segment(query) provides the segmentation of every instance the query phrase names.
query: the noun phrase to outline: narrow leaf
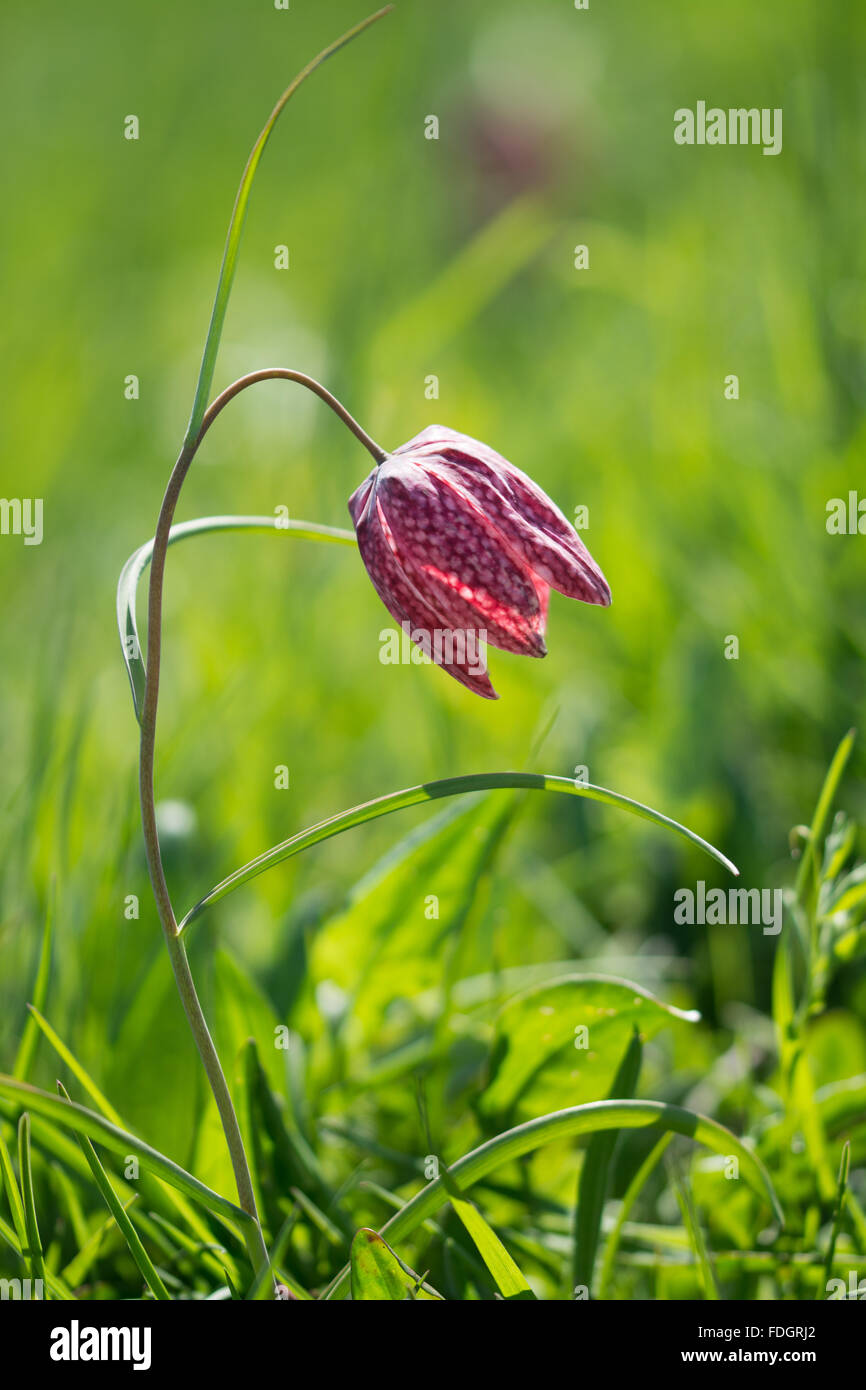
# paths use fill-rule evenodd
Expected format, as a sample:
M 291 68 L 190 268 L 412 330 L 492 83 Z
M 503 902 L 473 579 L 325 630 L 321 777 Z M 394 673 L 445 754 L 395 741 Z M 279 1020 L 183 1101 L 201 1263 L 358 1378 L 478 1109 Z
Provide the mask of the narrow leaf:
M 597 1249 L 611 1166 L 618 1135 L 616 1130 L 607 1130 L 592 1137 L 587 1147 L 578 1184 L 575 1226 L 575 1242 L 573 1266 L 573 1284 L 591 1290 Z M 630 1099 L 636 1090 L 641 1068 L 643 1046 L 640 1035 L 635 1028 L 609 1092 L 609 1100 Z
M 611 1282 L 612 1274 L 623 1228 L 642 1189 L 672 1140 L 674 1132 L 669 1132 L 663 1135 L 647 1156 L 632 1179 L 627 1189 L 612 1229 L 606 1243 L 598 1282 L 597 1297 L 600 1300 L 606 1297 Z
M 390 11 L 393 6 L 389 5 L 360 22 L 317 55 L 295 78 L 282 94 L 272 111 L 251 152 L 242 176 L 231 217 L 214 303 L 185 442 L 194 439 L 197 434 L 207 406 L 223 324 L 230 295 L 247 208 L 255 173 L 266 145 L 280 115 L 290 99 L 309 75 L 328 59 Z
M 251 1218 L 240 1208 L 202 1183 L 171 1160 L 136 1137 L 76 1102 L 67 1101 L 0 1073 L 0 1093 L 78 1134 L 82 1134 L 123 1155 L 130 1153 L 136 1154 L 146 1169 L 218 1215 L 234 1223 L 247 1224 Z
M 102 1250 L 108 1237 L 116 1234 L 118 1229 L 114 1216 L 110 1215 L 100 1222 L 87 1238 L 80 1245 L 74 1256 L 62 1271 L 64 1280 L 74 1289 L 79 1287 L 85 1280 L 90 1269 Z M 129 1206 L 135 1201 L 134 1196 L 124 1205 Z
M 23 1203 L 8 1148 L 0 1131 L 0 1175 L 7 1198 L 19 1246 L 23 1252 L 28 1246 L 27 1228 Z
M 296 1212 L 292 1211 L 283 1224 L 269 1253 L 268 1261 L 258 1271 L 246 1297 L 252 1301 L 273 1300 L 277 1270 L 283 1259 L 296 1222 Z M 306 1299 L 310 1296 L 305 1294 Z
M 33 990 L 33 1002 L 38 1010 L 44 1007 L 50 975 L 56 899 L 56 883 L 52 881 L 46 909 L 38 968 Z M 13 1074 L 23 1080 L 27 1080 L 35 1051 L 38 1034 L 37 1025 L 32 1016 L 28 1014 L 13 1068 Z
M 582 797 L 619 808 L 670 830 L 702 849 L 734 874 L 738 874 L 737 868 L 721 852 L 683 825 L 643 804 L 623 795 L 595 785 L 552 775 L 520 772 L 506 772 L 491 774 L 479 774 L 439 780 L 398 791 L 359 805 L 332 817 L 282 842 L 234 872 L 209 892 L 186 914 L 179 926 L 182 931 L 209 906 L 275 865 L 312 846 L 356 826 L 407 807 L 452 796 L 484 791 L 515 788 L 538 791 L 547 791 Z
M 705 1299 L 716 1302 L 720 1297 L 717 1282 L 688 1183 L 678 1173 L 675 1178 L 675 1192 L 689 1242 L 700 1276 L 701 1285 Z
M 456 1195 L 456 1191 L 449 1193 L 451 1205 L 461 1221 L 493 1279 L 499 1292 L 505 1300 L 534 1300 L 535 1296 L 522 1272 L 504 1245 L 476 1205 L 467 1199 Z
M 45 1283 L 46 1277 L 43 1252 L 37 1219 L 32 1169 L 32 1161 L 30 1135 L 30 1116 L 26 1112 L 20 1116 L 18 1131 L 19 1147 L 19 1168 L 27 1237 L 27 1258 L 34 1278 Z
M 680 1107 L 652 1101 L 614 1101 L 606 1100 L 562 1110 L 542 1116 L 497 1135 L 450 1166 L 450 1173 L 464 1191 L 500 1166 L 553 1141 L 608 1129 L 650 1129 L 658 1133 L 674 1130 L 724 1155 L 738 1157 L 742 1176 L 771 1207 L 778 1221 L 783 1225 L 784 1217 L 769 1176 L 758 1157 L 721 1124 L 709 1118 Z M 441 1176 L 425 1186 L 382 1228 L 382 1234 L 395 1241 L 404 1239 L 448 1200 L 448 1192 Z M 349 1279 L 349 1267 L 345 1267 L 333 1281 L 325 1295 L 330 1298 L 344 1296 Z
M 841 1226 L 848 1185 L 850 1165 L 850 1141 L 846 1140 L 843 1146 L 838 1179 L 836 1203 L 824 1270 L 824 1290 L 819 1289 L 818 1298 L 823 1298 L 832 1273 L 836 1244 Z
M 115 1192 L 93 1145 L 85 1135 L 77 1134 L 78 1141 L 99 1190 L 120 1231 L 145 1282 L 157 1300 L 170 1301 L 169 1295 L 145 1248 L 125 1208 Z M 69 1103 L 71 1098 L 59 1082 L 58 1089 L 62 1097 Z
M 114 1125 L 121 1129 L 126 1129 L 124 1120 L 96 1084 L 83 1066 L 39 1011 L 30 1006 L 35 1027 L 41 1030 L 57 1054 L 65 1063 L 94 1103 L 95 1107 Z M 156 1180 L 153 1189 L 154 1197 L 164 1198 L 183 1218 L 202 1243 L 210 1241 L 210 1231 L 199 1214 L 187 1201 L 179 1191 Z M 149 1183 L 146 1175 L 143 1191 L 149 1188 Z
M 820 848 L 837 789 L 850 756 L 856 736 L 856 730 L 851 729 L 841 741 L 831 762 L 815 810 L 808 840 L 803 852 L 796 880 L 795 891 L 797 900 L 804 905 L 810 892 L 812 875 L 818 870 Z
M 98 1108 L 112 1123 L 122 1129 L 123 1123 L 118 1113 L 100 1090 L 82 1065 L 35 1006 L 29 1005 L 29 1011 L 35 1026 L 41 1031 Z

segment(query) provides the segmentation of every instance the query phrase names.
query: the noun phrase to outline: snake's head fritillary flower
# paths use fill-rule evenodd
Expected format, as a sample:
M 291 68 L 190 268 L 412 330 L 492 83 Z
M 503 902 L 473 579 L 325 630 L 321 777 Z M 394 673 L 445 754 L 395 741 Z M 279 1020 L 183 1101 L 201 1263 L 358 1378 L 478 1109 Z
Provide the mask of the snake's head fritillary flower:
M 528 476 L 482 442 L 441 426 L 430 426 L 378 464 L 350 498 L 349 507 L 363 560 L 375 588 L 390 613 L 423 651 L 464 685 L 485 698 L 498 698 L 491 684 L 480 643 L 486 642 L 503 650 L 541 658 L 546 654 L 544 635 L 550 588 L 584 602 L 607 606 L 611 595 L 603 574 L 563 513 Z

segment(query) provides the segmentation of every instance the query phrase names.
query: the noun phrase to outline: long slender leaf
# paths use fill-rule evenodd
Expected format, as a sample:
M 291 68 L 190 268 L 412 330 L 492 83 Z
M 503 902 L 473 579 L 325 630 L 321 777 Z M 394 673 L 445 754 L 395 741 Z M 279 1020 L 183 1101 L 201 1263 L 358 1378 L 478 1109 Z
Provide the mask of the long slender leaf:
M 217 355 L 235 273 L 245 219 L 255 175 L 264 150 L 281 113 L 300 86 L 319 66 L 390 11 L 389 5 L 363 20 L 318 54 L 293 80 L 279 98 L 252 149 L 240 181 L 229 224 L 218 281 L 189 421 L 184 439 L 184 448 L 192 446 L 201 428 L 213 379 Z M 135 592 L 139 578 L 150 557 L 150 547 L 144 546 L 128 560 L 121 573 L 118 586 L 118 619 L 122 648 L 131 686 L 135 711 L 138 718 L 144 691 L 144 668 L 135 623 Z M 273 518 L 268 518 L 265 528 L 259 528 L 254 518 L 205 519 L 224 522 L 223 526 L 194 523 L 186 529 L 172 528 L 174 540 L 205 530 L 226 529 L 232 525 L 244 527 L 252 520 L 254 529 L 277 529 Z M 330 529 L 308 526 L 307 531 L 319 538 Z M 281 528 L 299 534 L 305 524 L 299 522 L 295 527 Z M 334 533 L 330 539 L 346 539 Z
M 333 1188 L 328 1184 L 317 1156 L 293 1121 L 291 1114 L 282 1110 L 278 1103 L 260 1059 L 257 1043 L 254 1038 L 248 1038 L 245 1050 L 244 1060 L 252 1106 L 252 1123 L 266 1134 L 273 1146 L 275 1159 L 279 1166 L 279 1175 L 291 1185 L 301 1186 L 305 1191 L 314 1193 L 320 1201 L 330 1204 L 334 1197 Z M 351 1227 L 345 1233 L 351 1238 Z
M 686 1180 L 677 1173 L 675 1177 L 675 1192 L 692 1253 L 699 1273 L 704 1298 L 711 1301 L 717 1301 L 720 1297 L 715 1274 L 694 1204 L 690 1188 Z
M 226 1253 L 225 1246 L 213 1239 L 207 1241 L 197 1240 L 168 1218 L 154 1212 L 149 1214 L 149 1220 L 153 1226 L 168 1237 L 173 1246 L 172 1260 L 179 1262 L 186 1256 L 195 1257 L 201 1266 L 206 1267 L 218 1277 L 224 1278 L 226 1273 L 225 1265 Z M 138 1216 L 139 1225 L 143 1225 L 142 1218 Z
M 57 1163 L 51 1163 L 50 1168 L 52 1181 L 58 1194 L 60 1203 L 65 1209 L 71 1235 L 77 1248 L 81 1248 L 90 1238 L 90 1226 L 84 1214 L 78 1192 L 66 1170 Z
M 831 1277 L 837 1239 L 841 1226 L 849 1178 L 850 1162 L 850 1141 L 846 1140 L 843 1146 L 838 1177 L 837 1197 L 825 1264 L 825 1291 L 828 1282 Z M 818 1298 L 823 1297 L 823 1293 L 819 1291 Z
M 399 1211 L 406 1205 L 406 1199 L 385 1188 L 375 1181 L 368 1179 L 363 1179 L 358 1184 L 359 1189 L 372 1194 L 380 1199 L 385 1205 L 394 1210 Z M 439 1229 L 433 1220 L 425 1220 L 420 1225 L 420 1229 L 426 1230 L 429 1235 L 436 1237 L 439 1233 Z
M 52 880 L 45 915 L 39 962 L 33 989 L 33 1003 L 38 1010 L 44 1007 L 50 975 L 52 947 L 56 906 L 56 883 Z M 13 1067 L 13 1074 L 23 1080 L 27 1080 L 35 1051 L 38 1034 L 37 1025 L 32 1016 L 28 1014 Z
M 618 1136 L 616 1130 L 606 1130 L 592 1137 L 587 1146 L 578 1184 L 575 1226 L 575 1242 L 573 1266 L 573 1284 L 591 1288 L 603 1212 L 609 1181 L 610 1169 Z M 607 1096 L 612 1100 L 632 1098 L 637 1087 L 642 1061 L 643 1046 L 640 1035 L 635 1028 Z
M 30 1006 L 35 1026 L 41 1030 L 46 1038 L 88 1094 L 96 1107 L 107 1120 L 120 1129 L 126 1129 L 125 1121 L 106 1097 L 80 1062 L 44 1017 Z M 199 1214 L 176 1188 L 170 1186 L 166 1187 L 160 1180 L 154 1179 L 153 1193 L 165 1198 L 185 1220 L 200 1242 L 207 1244 L 211 1239 L 211 1232 Z M 69 1152 L 57 1155 L 69 1163 Z M 149 1185 L 145 1174 L 145 1184 L 141 1191 L 146 1191 Z M 72 1153 L 78 1158 L 78 1153 L 73 1144 Z
M 820 845 L 838 786 L 850 756 L 856 736 L 856 730 L 851 729 L 840 742 L 829 768 L 818 800 L 812 822 L 808 841 L 804 848 L 796 880 L 795 891 L 798 901 L 805 904 L 809 891 L 811 874 L 818 870 Z
M 473 1243 L 493 1279 L 500 1296 L 506 1301 L 535 1300 L 535 1295 L 518 1265 L 477 1206 L 464 1195 L 449 1168 L 443 1162 L 440 1166 L 440 1173 L 453 1209 Z M 418 1104 L 428 1152 L 434 1151 L 429 1123 L 425 1091 L 420 1077 L 416 1075 Z
M 19 1149 L 19 1170 L 27 1236 L 27 1256 L 34 1279 L 45 1284 L 46 1276 L 43 1252 L 37 1218 L 32 1168 L 32 1160 L 30 1136 L 30 1116 L 26 1112 L 20 1116 L 18 1131 Z
M 120 574 L 117 591 L 117 620 L 123 654 L 131 687 L 135 712 L 139 715 L 144 692 L 146 671 L 136 620 L 136 600 L 138 584 L 151 559 L 154 543 L 152 538 L 136 550 L 125 563 Z M 268 531 L 298 539 L 324 541 L 351 546 L 357 545 L 352 531 L 299 520 L 285 520 L 270 516 L 225 515 L 200 518 L 171 526 L 169 537 L 169 546 L 193 536 L 228 530 Z
M 600 1301 L 605 1297 L 610 1284 L 616 1256 L 624 1226 L 636 1200 L 650 1175 L 662 1157 L 673 1138 L 673 1132 L 668 1132 L 662 1136 L 646 1157 L 629 1184 L 606 1243 L 597 1288 L 597 1296 Z
M 494 1281 L 502 1298 L 508 1301 L 534 1300 L 535 1296 L 520 1268 L 476 1205 L 464 1197 L 457 1195 L 458 1190 L 448 1192 L 451 1205 L 465 1228 Z
M 74 1300 L 74 1296 L 63 1280 L 46 1269 L 45 1276 L 45 1284 L 52 1298 L 63 1301 Z M 26 1261 L 26 1244 L 23 1250 L 14 1231 L 6 1222 L 0 1219 L 0 1240 L 4 1241 L 18 1258 L 29 1268 Z
M 345 1248 L 346 1242 L 343 1234 L 338 1227 L 315 1202 L 298 1187 L 291 1187 L 290 1195 L 307 1217 L 310 1222 L 324 1237 L 333 1246 Z
M 7 1198 L 19 1246 L 22 1251 L 26 1250 L 28 1242 L 27 1229 L 23 1202 L 8 1149 L 0 1131 L 0 1175 Z
M 2 1218 L 0 1218 L 0 1236 L 19 1258 L 23 1258 L 21 1243 L 14 1229 Z
M 282 842 L 229 875 L 194 905 L 179 924 L 182 931 L 209 906 L 275 865 L 304 850 L 344 831 L 377 818 L 411 806 L 452 796 L 482 791 L 517 788 L 527 790 L 556 792 L 585 798 L 619 808 L 670 830 L 702 849 L 734 874 L 739 874 L 736 866 L 717 849 L 685 826 L 631 798 L 596 785 L 553 775 L 518 772 L 504 772 L 491 774 L 478 774 L 439 780 L 398 791 L 359 805 L 332 817 Z
M 33 1147 L 51 1154 L 62 1162 L 65 1167 L 85 1181 L 92 1175 L 75 1137 L 70 1137 L 42 1115 L 31 1113 Z M 213 1239 L 205 1222 L 182 1194 L 142 1169 L 134 1191 L 120 1178 L 115 1179 L 126 1203 L 141 1196 L 157 1203 L 168 1202 L 183 1215 L 193 1229 L 201 1229 L 204 1243 L 211 1244 Z M 158 1239 L 160 1221 L 156 1215 L 141 1212 L 138 1218 L 138 1225 L 151 1239 Z M 67 1176 L 63 1169 L 52 1164 L 52 1179 L 57 1181 L 75 1197 Z M 0 1110 L 16 1114 L 20 1107 L 10 1106 L 8 1100 L 0 1099 Z M 76 1235 L 80 1245 L 88 1241 L 89 1237 L 82 1217 L 80 1237 Z M 223 1267 L 214 1261 L 209 1267 L 222 1278 Z M 71 1297 L 71 1293 L 67 1292 L 56 1296 Z
M 36 1027 L 42 1032 L 97 1107 L 111 1123 L 123 1129 L 123 1121 L 118 1113 L 97 1086 L 85 1069 L 36 1007 L 30 1004 L 29 1011 Z
M 604 1100 L 566 1109 L 542 1116 L 499 1134 L 448 1167 L 463 1192 L 500 1166 L 553 1141 L 609 1129 L 651 1129 L 657 1132 L 674 1131 L 705 1145 L 717 1153 L 738 1157 L 742 1174 L 753 1189 L 769 1203 L 778 1221 L 783 1225 L 784 1217 L 769 1176 L 760 1160 L 732 1133 L 716 1121 L 680 1107 L 652 1101 L 618 1101 Z M 447 1189 L 441 1176 L 424 1187 L 382 1228 L 382 1235 L 395 1242 L 405 1238 L 423 1221 L 448 1201 Z M 348 1265 L 336 1277 L 324 1296 L 331 1298 L 343 1296 L 350 1275 Z
M 0 1073 L 0 1093 L 78 1134 L 83 1134 L 115 1152 L 136 1154 L 146 1169 L 218 1215 L 242 1226 L 251 1219 L 242 1209 L 208 1187 L 171 1160 L 135 1136 L 113 1124 L 102 1116 L 73 1101 L 67 1101 Z
M 73 1257 L 62 1271 L 63 1278 L 73 1289 L 77 1288 L 84 1282 L 90 1269 L 104 1247 L 107 1237 L 119 1235 L 118 1226 L 111 1214 L 101 1222 L 80 1245 Z M 135 1201 L 134 1197 L 124 1204 L 127 1208 Z
M 309 75 L 328 59 L 390 11 L 393 6 L 389 5 L 363 20 L 318 54 L 293 80 L 280 97 L 272 111 L 252 150 L 242 176 L 231 217 L 213 308 L 201 364 L 191 416 L 185 440 L 193 440 L 197 434 L 206 409 L 223 325 L 234 276 L 247 207 L 256 170 L 269 138 L 279 117 L 289 100 Z
M 133 1257 L 145 1282 L 158 1301 L 170 1301 L 170 1297 L 125 1208 L 113 1188 L 107 1173 L 87 1135 L 77 1134 L 77 1138 L 97 1186 Z M 70 1104 L 70 1097 L 59 1082 L 58 1089 L 62 1097 Z

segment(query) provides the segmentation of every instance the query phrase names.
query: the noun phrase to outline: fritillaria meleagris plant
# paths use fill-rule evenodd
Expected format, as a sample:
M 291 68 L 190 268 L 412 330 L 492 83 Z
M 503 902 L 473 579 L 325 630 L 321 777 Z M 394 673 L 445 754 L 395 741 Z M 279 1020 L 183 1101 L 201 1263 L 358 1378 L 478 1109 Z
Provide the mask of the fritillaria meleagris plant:
M 118 623 L 140 729 L 140 794 L 144 843 L 155 900 L 181 999 L 219 1110 L 237 1186 L 239 1207 L 233 1209 L 241 1224 L 256 1281 L 268 1276 L 268 1255 L 233 1100 L 197 995 L 184 944 L 188 927 L 208 906 L 284 859 L 341 831 L 410 805 L 478 790 L 521 788 L 577 795 L 617 806 L 676 831 L 736 872 L 722 854 L 688 829 L 638 802 L 590 783 L 545 774 L 504 772 L 451 778 L 404 789 L 353 808 L 291 837 L 216 884 L 178 921 L 164 871 L 155 805 L 154 766 L 162 638 L 162 605 L 168 544 L 205 532 L 246 528 L 354 546 L 354 534 L 323 524 L 292 520 L 282 525 L 272 517 L 213 517 L 172 525 L 184 480 L 203 438 L 224 408 L 243 390 L 263 380 L 284 379 L 310 389 L 332 409 L 374 458 L 374 469 L 354 493 L 349 504 L 361 557 L 382 601 L 420 647 L 474 693 L 495 699 L 481 649 L 483 641 L 507 651 L 538 657 L 545 655 L 544 634 L 550 589 L 593 605 L 609 605 L 611 592 L 601 571 L 559 509 L 531 479 L 487 446 L 450 429 L 432 425 L 391 454 L 379 447 L 326 388 L 302 371 L 278 367 L 251 371 L 207 404 L 253 178 L 266 142 L 283 108 L 302 81 L 326 59 L 388 12 L 390 5 L 362 22 L 315 58 L 283 93 L 251 152 L 235 201 L 189 425 L 165 492 L 154 536 L 126 562 L 118 586 Z M 146 662 L 140 649 L 135 616 L 136 586 L 150 564 Z

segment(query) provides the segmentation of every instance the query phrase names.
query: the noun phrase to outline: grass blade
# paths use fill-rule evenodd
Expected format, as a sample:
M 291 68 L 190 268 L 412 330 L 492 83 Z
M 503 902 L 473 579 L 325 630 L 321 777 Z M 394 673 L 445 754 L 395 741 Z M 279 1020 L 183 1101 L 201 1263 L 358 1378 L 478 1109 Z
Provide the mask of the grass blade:
M 0 1237 L 19 1258 L 23 1258 L 21 1243 L 14 1229 L 10 1226 L 0 1217 Z
M 825 1278 L 823 1290 L 819 1289 L 817 1297 L 822 1300 L 825 1296 L 827 1287 L 832 1276 L 833 1263 L 837 1239 L 841 1225 L 848 1184 L 850 1163 L 850 1140 L 846 1140 L 843 1147 L 838 1178 L 837 1197 L 824 1271 Z
M 170 1301 L 170 1297 L 146 1250 L 126 1210 L 114 1190 L 106 1172 L 90 1140 L 82 1134 L 76 1134 L 77 1138 L 97 1186 L 126 1242 L 132 1256 L 147 1285 L 158 1301 Z M 70 1097 L 59 1082 L 58 1089 L 62 1097 L 70 1104 Z
M 34 1021 L 34 1026 L 41 1030 L 58 1055 L 64 1062 L 90 1097 L 96 1108 L 114 1125 L 121 1130 L 126 1128 L 124 1120 L 96 1084 L 83 1066 L 39 1011 L 30 1006 Z M 211 1233 L 201 1218 L 176 1188 L 166 1187 L 159 1181 L 154 1190 L 164 1196 L 184 1219 L 202 1243 L 210 1241 Z
M 449 1167 L 451 1175 L 464 1191 L 502 1165 L 553 1141 L 609 1129 L 651 1129 L 657 1132 L 671 1131 L 682 1134 L 725 1156 L 735 1155 L 739 1159 L 740 1171 L 748 1183 L 772 1208 L 777 1220 L 783 1225 L 784 1217 L 769 1176 L 760 1160 L 732 1133 L 716 1121 L 680 1107 L 653 1101 L 617 1101 L 605 1100 L 558 1111 L 539 1117 L 502 1133 L 478 1147 Z M 425 1186 L 382 1229 L 382 1234 L 395 1241 L 405 1238 L 449 1199 L 447 1189 L 441 1175 Z M 344 1296 L 349 1276 L 348 1265 L 337 1275 L 325 1295 L 331 1298 Z
M 535 1300 L 535 1296 L 522 1272 L 500 1239 L 474 1203 L 459 1195 L 455 1184 L 455 1191 L 449 1193 L 451 1205 L 464 1226 L 503 1298 L 508 1301 Z
M 50 975 L 56 901 L 56 883 L 52 880 L 45 916 L 39 962 L 33 989 L 33 1002 L 38 1010 L 44 1006 Z M 28 1015 L 13 1067 L 13 1074 L 23 1080 L 27 1080 L 35 1051 L 38 1035 L 37 1026 L 32 1015 Z
M 673 1138 L 673 1132 L 667 1132 L 651 1150 L 632 1179 L 627 1189 L 613 1227 L 606 1243 L 598 1284 L 597 1297 L 600 1301 L 605 1297 L 609 1288 L 617 1251 L 624 1226 L 630 1214 L 636 1200 L 649 1176 L 657 1165 Z
M 704 1298 L 713 1301 L 719 1300 L 720 1296 L 715 1275 L 692 1197 L 690 1188 L 686 1180 L 676 1173 L 674 1185 L 676 1195 L 691 1248 L 700 1277 Z
M 84 1282 L 90 1269 L 97 1258 L 107 1237 L 117 1231 L 117 1225 L 112 1215 L 103 1220 L 80 1245 L 73 1257 L 62 1271 L 63 1279 L 75 1290 Z M 135 1199 L 131 1198 L 125 1205 L 130 1206 Z
M 810 889 L 811 874 L 817 875 L 819 868 L 819 846 L 822 841 L 837 789 L 851 754 L 857 731 L 851 728 L 841 741 L 831 762 L 818 800 L 810 829 L 808 841 L 803 850 L 795 885 L 795 893 L 798 901 L 805 905 Z
M 122 1129 L 124 1123 L 118 1113 L 100 1090 L 81 1064 L 36 1007 L 29 1004 L 29 1011 L 35 1027 L 40 1030 L 98 1108 L 112 1124 Z
M 312 1192 L 324 1204 L 329 1205 L 334 1199 L 334 1190 L 329 1186 L 315 1153 L 295 1124 L 290 1113 L 284 1113 L 279 1106 L 260 1058 L 256 1041 L 251 1037 L 246 1044 L 245 1067 L 252 1108 L 252 1123 L 266 1135 L 273 1147 L 277 1177 L 290 1186 L 300 1186 L 307 1192 Z M 351 1238 L 351 1228 L 347 1228 L 346 1235 Z
M 174 1162 L 135 1136 L 115 1125 L 100 1115 L 73 1101 L 67 1101 L 0 1073 L 0 1093 L 66 1128 L 95 1140 L 114 1152 L 137 1155 L 147 1170 L 218 1215 L 242 1226 L 251 1220 L 246 1213 L 228 1199 L 213 1191 Z
M 90 1238 L 90 1225 L 85 1217 L 77 1190 L 66 1171 L 57 1163 L 50 1163 L 51 1178 L 57 1197 L 59 1208 L 63 1211 L 76 1247 L 80 1249 Z M 38 1133 L 35 1137 L 38 1145 Z
M 18 1129 L 19 1151 L 19 1169 L 26 1227 L 27 1245 L 26 1254 L 34 1280 L 39 1280 L 45 1286 L 46 1276 L 43 1253 L 36 1212 L 30 1136 L 30 1116 L 26 1112 L 20 1116 Z
M 22 1252 L 27 1248 L 28 1238 L 24 1207 L 8 1148 L 0 1131 L 0 1177 L 2 1177 L 2 1185 L 5 1190 L 19 1246 Z
M 605 1200 L 608 1187 L 611 1164 L 618 1136 L 618 1131 L 607 1130 L 593 1136 L 588 1144 L 578 1184 L 575 1226 L 575 1242 L 572 1275 L 573 1286 L 580 1285 L 591 1291 L 593 1274 Z M 643 1046 L 639 1033 L 635 1030 L 618 1069 L 608 1095 L 611 1100 L 632 1098 L 637 1087 L 642 1061 Z
M 619 808 L 670 830 L 703 850 L 734 874 L 739 874 L 736 866 L 717 849 L 685 826 L 633 799 L 599 786 L 553 775 L 518 772 L 504 772 L 491 774 L 478 774 L 439 780 L 398 791 L 351 808 L 287 839 L 237 870 L 216 886 L 193 906 L 180 923 L 181 932 L 208 907 L 277 864 L 333 836 L 377 818 L 408 807 L 452 796 L 499 789 L 517 789 L 554 792 L 581 797 Z
M 195 439 L 207 406 L 222 329 L 229 300 L 248 203 L 255 174 L 266 145 L 280 115 L 290 99 L 309 75 L 328 59 L 390 11 L 390 4 L 360 22 L 316 56 L 293 80 L 280 97 L 252 149 L 239 186 L 230 221 L 214 303 L 199 374 L 190 421 L 184 442 Z

